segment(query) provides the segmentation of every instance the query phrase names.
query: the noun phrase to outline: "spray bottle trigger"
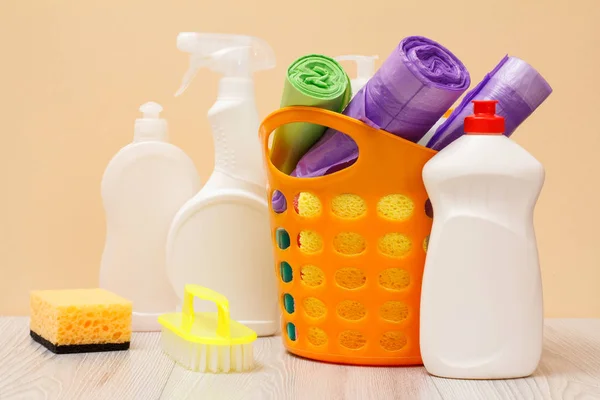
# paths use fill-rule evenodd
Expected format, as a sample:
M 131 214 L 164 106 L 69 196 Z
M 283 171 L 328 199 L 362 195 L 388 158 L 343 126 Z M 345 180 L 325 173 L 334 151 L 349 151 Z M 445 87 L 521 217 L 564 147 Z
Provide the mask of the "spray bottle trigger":
M 197 74 L 200 68 L 202 68 L 206 62 L 206 57 L 196 54 L 190 54 L 190 65 L 188 69 L 184 75 L 182 82 L 179 88 L 175 94 L 175 97 L 179 96 L 188 88 L 190 84 Z
M 175 96 L 181 95 L 188 87 L 197 74 L 200 68 L 204 67 L 208 67 L 214 70 L 218 70 L 226 76 L 249 73 L 248 68 L 249 59 L 247 53 L 251 50 L 251 46 L 247 45 L 241 46 L 234 46 L 218 50 L 208 55 L 190 54 L 190 66 L 182 79 L 182 83 Z M 226 57 L 233 55 L 238 58 L 234 60 L 227 60 Z M 220 69 L 216 66 L 220 64 L 224 65 Z

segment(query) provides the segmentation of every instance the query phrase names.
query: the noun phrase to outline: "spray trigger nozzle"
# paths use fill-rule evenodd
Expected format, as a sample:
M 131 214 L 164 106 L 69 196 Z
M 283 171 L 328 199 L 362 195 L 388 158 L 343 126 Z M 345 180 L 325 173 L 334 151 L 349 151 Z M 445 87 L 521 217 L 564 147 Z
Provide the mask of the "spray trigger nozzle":
M 190 54 L 190 65 L 183 78 L 182 83 L 175 96 L 182 94 L 188 87 L 200 68 L 207 68 L 220 74 L 225 78 L 239 78 L 251 80 L 254 72 L 273 68 L 275 64 L 275 58 L 273 50 L 264 40 L 249 36 L 210 33 L 182 32 L 177 36 L 177 49 Z
M 190 59 L 190 65 L 183 78 L 181 85 L 175 94 L 176 97 L 182 94 L 189 86 L 191 82 L 202 67 L 215 67 L 210 64 L 217 64 L 221 62 L 229 62 L 229 70 L 224 70 L 224 72 L 229 72 L 246 65 L 247 61 L 244 52 L 248 52 L 251 50 L 251 46 L 238 46 L 221 49 L 207 55 L 197 54 L 191 54 Z M 223 60 L 229 55 L 235 58 L 231 60 Z
M 163 111 L 163 107 L 159 104 L 151 101 L 144 104 L 139 107 L 139 111 L 143 113 L 143 118 L 148 119 L 159 119 L 159 114 Z

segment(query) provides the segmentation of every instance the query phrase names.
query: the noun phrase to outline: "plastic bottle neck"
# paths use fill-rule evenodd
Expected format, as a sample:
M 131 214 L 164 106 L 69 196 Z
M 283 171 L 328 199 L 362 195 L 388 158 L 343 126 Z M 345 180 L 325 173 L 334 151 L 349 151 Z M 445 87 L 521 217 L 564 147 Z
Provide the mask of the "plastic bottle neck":
M 250 77 L 225 77 L 220 80 L 218 90 L 217 100 L 238 99 L 249 99 L 254 100 L 255 93 L 254 86 L 254 80 Z
M 351 79 L 351 84 L 353 95 L 356 95 L 360 89 L 365 86 L 369 79 L 370 78 L 356 78 L 352 80 Z
M 135 121 L 134 134 L 133 142 L 142 142 L 151 141 L 168 142 L 169 140 L 166 120 L 160 119 L 152 119 L 140 118 Z
M 259 120 L 254 94 L 254 83 L 252 79 L 243 77 L 225 77 L 220 81 L 217 100 L 209 112 L 209 118 L 212 128 L 215 150 L 215 169 L 233 178 L 245 181 L 262 186 L 266 185 L 266 176 L 263 170 L 261 149 L 258 136 Z
M 464 134 L 467 136 L 482 136 L 499 137 L 503 137 L 504 135 L 503 133 L 499 132 L 469 132 Z
M 164 137 L 158 137 L 146 136 L 134 135 L 133 141 L 134 143 L 147 142 L 160 142 L 167 143 L 169 142 L 168 138 Z

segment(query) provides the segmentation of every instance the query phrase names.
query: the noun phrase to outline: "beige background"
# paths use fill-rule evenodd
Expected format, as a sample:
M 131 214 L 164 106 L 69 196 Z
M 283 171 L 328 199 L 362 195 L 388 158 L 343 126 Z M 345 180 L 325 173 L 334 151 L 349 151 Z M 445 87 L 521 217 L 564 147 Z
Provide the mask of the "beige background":
M 173 97 L 189 60 L 174 47 L 178 31 L 210 31 L 244 33 L 262 37 L 272 45 L 278 57 L 277 69 L 256 75 L 259 106 L 261 117 L 278 106 L 286 66 L 296 57 L 314 51 L 334 56 L 344 53 L 378 54 L 384 59 L 405 35 L 424 34 L 448 47 L 469 67 L 474 85 L 507 53 L 523 58 L 537 68 L 553 86 L 554 94 L 512 137 L 545 164 L 547 181 L 537 209 L 536 221 L 542 265 L 547 316 L 600 317 L 600 178 L 600 100 L 600 26 L 600 0 L 504 0 L 499 2 L 428 0 L 369 1 L 311 0 L 292 2 L 280 0 L 233 1 L 87 0 L 1 0 L 0 5 L 0 127 L 3 140 L 0 149 L 0 314 L 27 314 L 29 289 L 96 286 L 105 230 L 99 187 L 104 168 L 116 151 L 131 140 L 139 105 L 151 99 L 162 104 L 169 120 L 172 140 L 194 159 L 203 179 L 209 176 L 214 156 L 205 113 L 216 96 L 217 75 L 204 71 L 182 98 Z

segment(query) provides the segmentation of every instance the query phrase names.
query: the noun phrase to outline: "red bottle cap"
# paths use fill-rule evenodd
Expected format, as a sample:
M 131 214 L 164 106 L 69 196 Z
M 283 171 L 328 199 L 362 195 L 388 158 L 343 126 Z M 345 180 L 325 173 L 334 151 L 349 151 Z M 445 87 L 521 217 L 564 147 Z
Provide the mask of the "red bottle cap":
M 474 114 L 465 118 L 464 123 L 464 133 L 469 134 L 498 135 L 504 134 L 505 129 L 505 122 L 504 118 L 495 114 L 496 104 L 499 102 L 496 100 L 475 100 L 471 102 L 474 104 Z

